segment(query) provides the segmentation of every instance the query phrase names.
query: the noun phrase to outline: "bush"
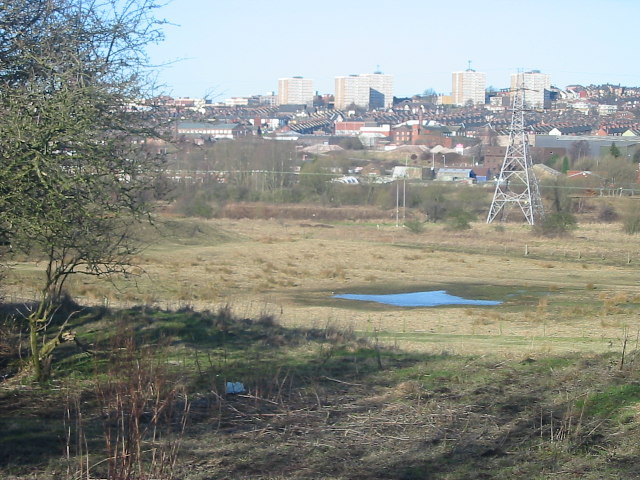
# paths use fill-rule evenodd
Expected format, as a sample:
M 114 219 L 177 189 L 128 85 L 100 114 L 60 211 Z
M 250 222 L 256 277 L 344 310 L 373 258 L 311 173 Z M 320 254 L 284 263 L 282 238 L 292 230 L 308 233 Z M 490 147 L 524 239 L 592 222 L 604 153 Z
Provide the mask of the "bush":
M 467 230 L 471 228 L 470 222 L 474 219 L 474 215 L 466 210 L 460 209 L 456 209 L 448 215 L 447 222 L 447 229 L 452 230 L 460 231 L 461 230 Z
M 640 211 L 635 211 L 630 209 L 624 216 L 623 221 L 623 231 L 630 235 L 634 235 L 640 233 Z
M 422 233 L 424 230 L 424 222 L 423 222 L 419 220 L 409 220 L 405 221 L 404 226 L 410 231 L 417 234 Z
M 346 150 L 362 150 L 365 148 L 359 138 L 353 137 L 343 137 L 338 143 L 339 146 Z
M 449 204 L 450 190 L 444 186 L 440 185 L 431 185 L 424 189 L 424 190 L 419 201 L 419 207 L 427 216 L 430 222 L 436 222 L 443 219 L 447 216 L 447 212 Z
M 568 212 L 558 212 L 545 215 L 541 221 L 535 225 L 535 231 L 540 235 L 548 237 L 556 237 L 563 236 L 568 234 L 577 227 L 577 222 L 575 216 Z
M 210 219 L 214 216 L 214 211 L 212 207 L 202 195 L 196 195 L 189 199 L 184 199 L 179 208 L 180 213 L 190 217 L 198 217 Z
M 612 205 L 607 205 L 600 209 L 598 216 L 598 220 L 602 222 L 609 223 L 617 221 L 620 217 Z

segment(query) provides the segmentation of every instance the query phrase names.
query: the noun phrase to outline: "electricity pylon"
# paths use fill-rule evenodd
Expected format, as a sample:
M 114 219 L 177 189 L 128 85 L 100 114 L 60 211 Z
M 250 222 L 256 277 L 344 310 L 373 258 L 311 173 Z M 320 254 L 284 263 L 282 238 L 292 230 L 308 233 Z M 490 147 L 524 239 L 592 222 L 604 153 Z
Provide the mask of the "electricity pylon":
M 501 219 L 505 219 L 510 209 L 517 204 L 529 224 L 533 225 L 542 218 L 544 213 L 537 180 L 531 168 L 532 164 L 529 152 L 528 142 L 524 124 L 524 88 L 520 87 L 515 93 L 512 118 L 509 136 L 509 143 L 497 182 L 490 210 L 487 219 L 487 223 L 491 223 L 500 215 Z

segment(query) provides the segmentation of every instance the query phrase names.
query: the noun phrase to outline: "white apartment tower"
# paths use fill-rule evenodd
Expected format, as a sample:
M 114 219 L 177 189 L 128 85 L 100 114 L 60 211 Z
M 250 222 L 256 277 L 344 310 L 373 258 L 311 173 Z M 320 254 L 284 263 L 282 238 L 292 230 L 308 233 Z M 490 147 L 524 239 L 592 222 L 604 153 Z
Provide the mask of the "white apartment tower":
M 353 104 L 359 107 L 368 109 L 381 108 L 390 108 L 393 103 L 393 76 L 376 72 L 372 74 L 366 74 L 343 76 L 335 77 L 335 109 L 343 110 Z
M 545 108 L 548 100 L 551 83 L 549 74 L 544 74 L 537 70 L 531 70 L 533 71 L 517 73 L 511 75 L 511 94 L 513 99 L 516 90 L 524 87 L 524 102 L 528 107 L 539 108 Z
M 470 68 L 464 71 L 453 72 L 452 77 L 452 95 L 454 104 L 460 106 L 466 105 L 469 103 L 481 105 L 485 103 L 486 74 L 482 72 L 477 72 Z
M 280 78 L 278 81 L 278 105 L 312 105 L 314 96 L 313 85 L 312 80 L 298 76 L 288 78 Z

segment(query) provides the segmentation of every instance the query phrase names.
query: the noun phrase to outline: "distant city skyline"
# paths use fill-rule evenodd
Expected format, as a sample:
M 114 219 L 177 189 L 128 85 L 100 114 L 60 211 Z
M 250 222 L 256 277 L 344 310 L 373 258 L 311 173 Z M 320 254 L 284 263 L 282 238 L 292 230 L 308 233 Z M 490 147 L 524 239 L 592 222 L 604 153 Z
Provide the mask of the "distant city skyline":
M 635 61 L 635 39 L 629 23 L 620 20 L 640 17 L 640 3 L 635 0 L 610 0 L 606 2 L 591 0 L 521 0 L 517 3 L 510 0 L 461 0 L 455 3 L 408 0 L 397 5 L 379 0 L 325 1 L 320 5 L 289 0 L 229 2 L 219 2 L 213 8 L 207 0 L 175 0 L 156 12 L 170 23 L 165 26 L 166 41 L 148 50 L 150 60 L 160 67 L 158 79 L 162 92 L 177 97 L 208 97 L 215 101 L 278 91 L 278 79 L 299 76 L 313 80 L 314 90 L 322 94 L 334 94 L 335 77 L 379 71 L 394 77 L 394 96 L 411 96 L 432 89 L 441 94 L 451 94 L 451 73 L 469 68 L 486 73 L 487 87 L 508 88 L 512 74 L 536 69 L 550 76 L 552 86 L 563 88 L 570 84 L 620 84 L 624 86 L 640 86 L 640 65 Z

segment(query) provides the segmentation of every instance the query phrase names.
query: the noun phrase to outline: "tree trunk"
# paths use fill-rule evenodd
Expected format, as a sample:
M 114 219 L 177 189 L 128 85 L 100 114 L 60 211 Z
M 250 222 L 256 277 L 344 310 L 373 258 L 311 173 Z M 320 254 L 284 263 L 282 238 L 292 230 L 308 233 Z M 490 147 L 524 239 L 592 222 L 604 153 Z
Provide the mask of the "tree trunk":
M 53 337 L 47 340 L 46 333 L 42 326 L 45 325 L 52 308 L 44 307 L 46 300 L 43 300 L 38 308 L 32 314 L 29 318 L 31 361 L 33 372 L 33 378 L 36 382 L 42 383 L 49 379 L 51 372 L 52 356 L 54 351 L 60 344 L 70 340 L 75 340 L 75 332 L 66 332 L 65 328 L 69 319 L 60 326 L 57 334 Z
M 42 371 L 40 359 L 40 351 L 38 342 L 37 325 L 37 321 L 33 318 L 29 318 L 30 337 L 31 359 L 33 371 L 33 376 L 36 381 L 41 382 L 45 380 L 42 377 Z

